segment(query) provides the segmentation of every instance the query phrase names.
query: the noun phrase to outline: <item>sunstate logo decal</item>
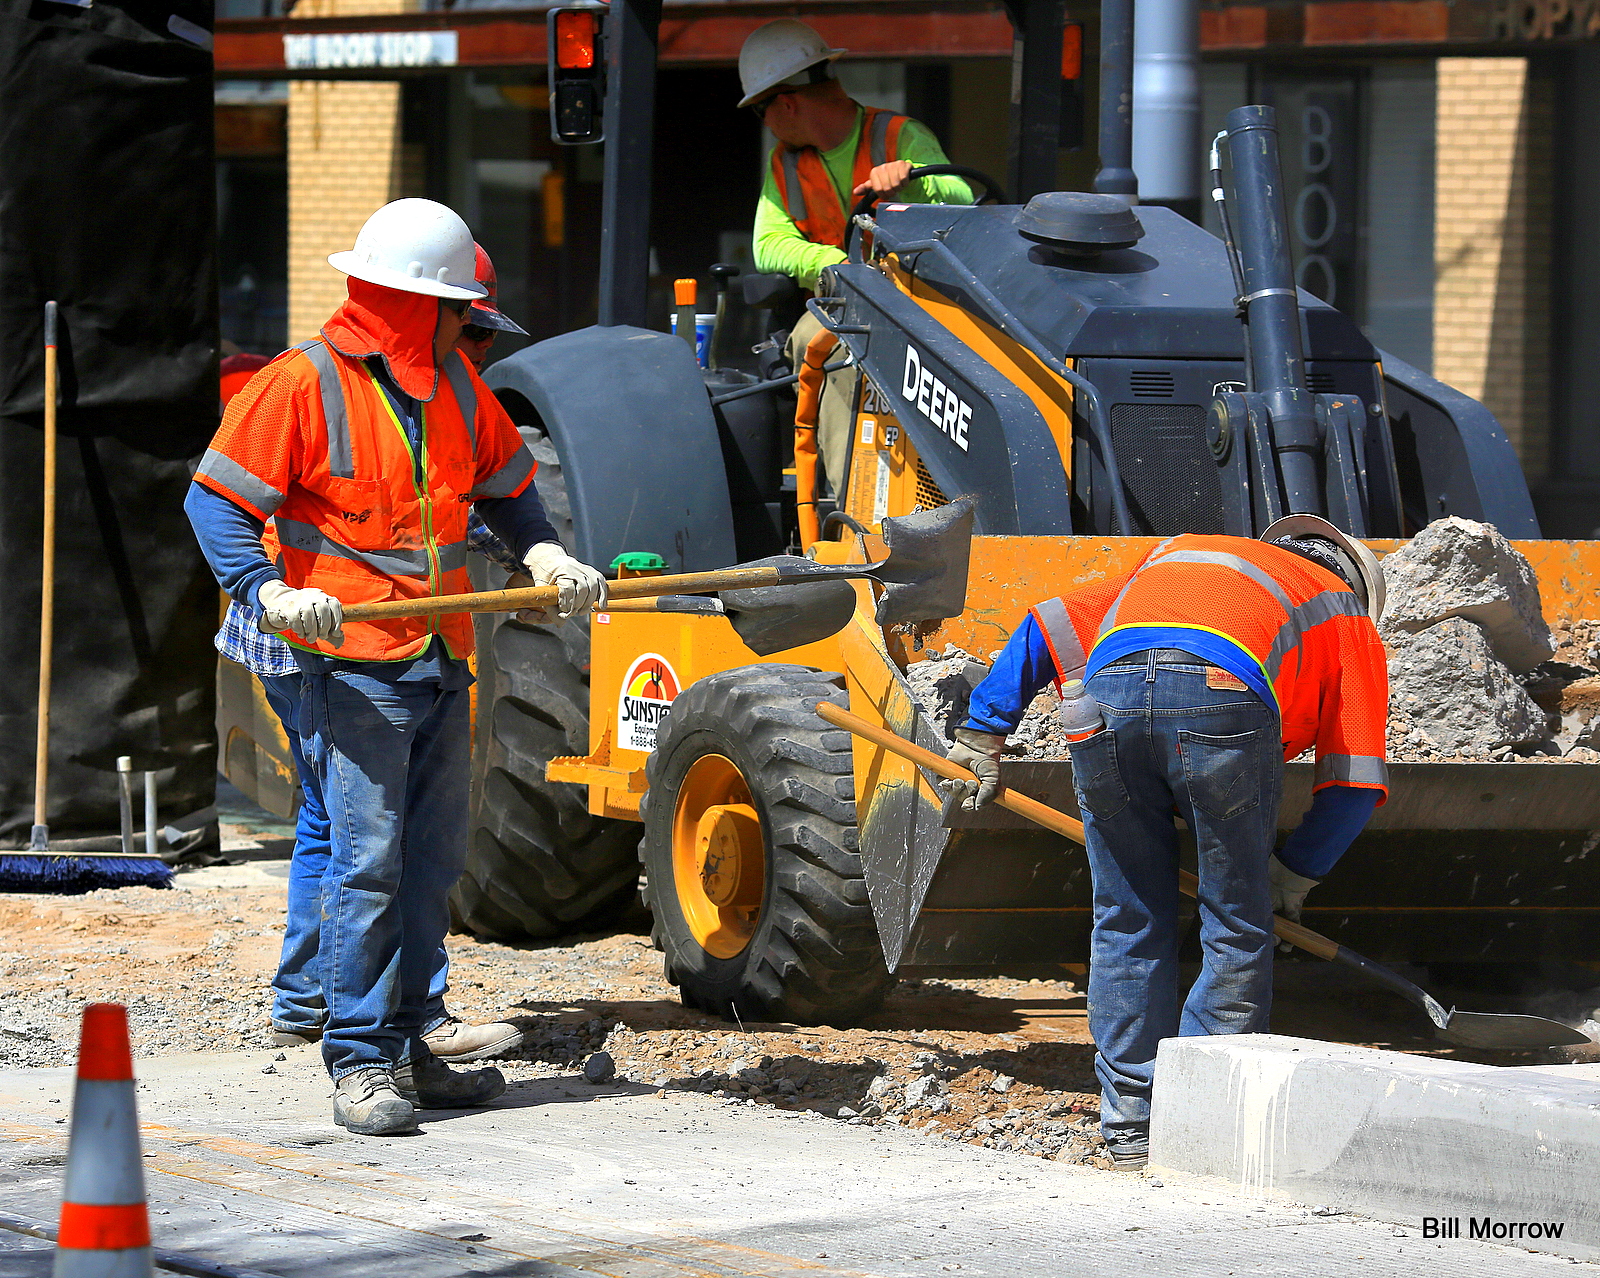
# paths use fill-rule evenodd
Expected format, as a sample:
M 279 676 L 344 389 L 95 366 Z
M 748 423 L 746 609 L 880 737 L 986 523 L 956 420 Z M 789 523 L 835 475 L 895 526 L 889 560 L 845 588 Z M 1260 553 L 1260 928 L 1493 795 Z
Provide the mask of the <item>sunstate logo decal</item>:
M 666 721 L 672 703 L 681 689 L 677 675 L 665 658 L 653 653 L 645 653 L 636 658 L 629 667 L 620 688 L 617 719 L 618 724 L 617 741 L 620 748 L 647 752 L 655 750 L 659 729 Z

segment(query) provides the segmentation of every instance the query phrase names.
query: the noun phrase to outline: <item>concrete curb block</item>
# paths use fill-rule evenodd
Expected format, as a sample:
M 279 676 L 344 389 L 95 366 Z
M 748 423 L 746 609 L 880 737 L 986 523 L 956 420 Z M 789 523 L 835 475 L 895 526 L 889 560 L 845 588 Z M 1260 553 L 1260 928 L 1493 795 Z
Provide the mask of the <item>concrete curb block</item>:
M 1411 1226 L 1427 1238 L 1430 1220 L 1441 1237 L 1476 1238 L 1582 1259 L 1600 1258 L 1600 1078 L 1566 1076 L 1537 1068 L 1498 1068 L 1271 1035 L 1170 1038 L 1159 1046 L 1153 1098 L 1151 1164 L 1162 1168 L 1228 1180 L 1239 1192 L 1330 1205 Z

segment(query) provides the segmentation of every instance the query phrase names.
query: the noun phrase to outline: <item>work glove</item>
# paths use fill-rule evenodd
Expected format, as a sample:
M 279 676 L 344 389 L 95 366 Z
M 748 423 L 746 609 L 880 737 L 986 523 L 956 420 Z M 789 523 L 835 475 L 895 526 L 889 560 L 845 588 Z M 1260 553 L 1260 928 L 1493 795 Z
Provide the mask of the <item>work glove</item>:
M 340 600 L 314 588 L 291 588 L 281 580 L 269 580 L 258 587 L 257 598 L 261 611 L 257 626 L 265 632 L 291 631 L 305 642 L 327 641 L 336 647 L 342 647 L 344 640 L 342 625 L 343 614 Z
M 1269 876 L 1271 900 L 1274 913 L 1295 922 L 1299 921 L 1306 896 L 1320 881 L 1299 875 L 1283 864 L 1275 854 L 1269 857 Z M 1279 941 L 1278 948 L 1286 953 L 1295 948 L 1287 942 Z
M 975 811 L 993 801 L 1000 784 L 1000 756 L 1005 740 L 1005 736 L 959 728 L 954 731 L 955 744 L 947 755 L 948 760 L 971 771 L 977 776 L 977 781 L 942 780 L 940 785 L 944 792 L 962 797 L 962 809 Z
M 535 624 L 549 624 L 558 618 L 564 619 L 597 606 L 603 607 L 608 600 L 608 585 L 603 573 L 569 556 L 558 542 L 542 542 L 532 547 L 523 557 L 528 573 L 538 585 L 556 585 L 560 591 L 554 617 L 550 609 L 525 609 L 518 613 L 519 620 Z

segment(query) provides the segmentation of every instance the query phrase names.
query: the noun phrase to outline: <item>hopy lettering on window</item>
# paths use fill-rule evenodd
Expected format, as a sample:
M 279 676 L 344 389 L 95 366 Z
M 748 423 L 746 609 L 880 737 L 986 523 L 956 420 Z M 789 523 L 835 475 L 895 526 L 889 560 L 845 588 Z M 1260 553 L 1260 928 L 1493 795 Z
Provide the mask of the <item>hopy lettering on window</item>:
M 964 451 L 968 450 L 968 430 L 973 410 L 957 393 L 924 365 L 917 350 L 908 342 L 902 388 L 902 397 L 915 405 L 926 420 Z

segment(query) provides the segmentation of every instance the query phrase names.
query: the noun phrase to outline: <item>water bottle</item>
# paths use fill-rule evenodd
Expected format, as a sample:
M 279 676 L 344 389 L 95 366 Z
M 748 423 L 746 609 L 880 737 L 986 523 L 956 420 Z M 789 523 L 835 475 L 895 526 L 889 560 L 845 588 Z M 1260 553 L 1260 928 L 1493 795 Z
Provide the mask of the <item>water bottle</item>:
M 1062 700 L 1058 712 L 1060 721 L 1069 742 L 1079 742 L 1102 730 L 1105 725 L 1101 707 L 1082 682 L 1077 679 L 1062 684 Z

